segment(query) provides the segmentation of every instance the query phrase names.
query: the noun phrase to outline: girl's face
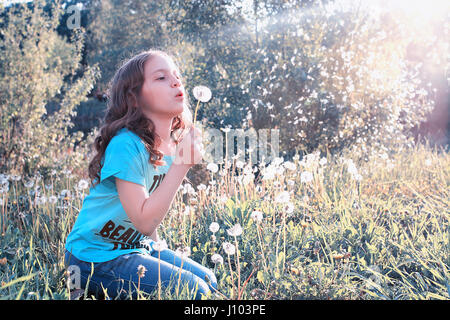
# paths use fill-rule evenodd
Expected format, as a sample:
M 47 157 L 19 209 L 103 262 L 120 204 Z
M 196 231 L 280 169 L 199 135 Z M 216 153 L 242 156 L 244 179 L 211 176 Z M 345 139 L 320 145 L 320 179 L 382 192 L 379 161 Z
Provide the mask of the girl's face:
M 155 54 L 145 63 L 144 72 L 144 82 L 141 90 L 140 99 L 140 105 L 143 109 L 143 113 L 147 115 L 150 119 L 152 115 L 158 116 L 165 115 L 172 118 L 182 113 L 184 108 L 185 93 L 183 84 L 181 82 L 181 77 L 177 68 L 171 58 L 159 54 Z M 182 96 L 178 96 L 181 92 Z

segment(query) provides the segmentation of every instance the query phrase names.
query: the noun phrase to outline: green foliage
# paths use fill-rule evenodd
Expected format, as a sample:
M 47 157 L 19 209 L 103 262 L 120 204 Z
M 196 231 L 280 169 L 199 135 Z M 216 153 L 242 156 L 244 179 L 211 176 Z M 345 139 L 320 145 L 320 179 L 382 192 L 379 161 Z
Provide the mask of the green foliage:
M 367 162 L 354 162 L 365 178 L 357 181 L 347 167 L 349 155 L 319 164 L 316 158 L 308 162 L 294 158 L 295 170 L 286 170 L 258 185 L 259 192 L 247 192 L 255 189 L 254 184 L 242 185 L 232 171 L 218 172 L 214 178 L 217 182 L 200 191 L 186 193 L 184 198 L 179 193 L 159 230 L 160 237 L 167 240 L 170 249 L 190 247 L 192 259 L 214 270 L 218 281 L 218 292 L 207 299 L 241 298 L 247 299 L 448 299 L 448 280 L 449 262 L 447 256 L 449 222 L 447 212 L 450 159 L 447 153 L 438 153 L 421 146 L 410 152 L 396 152 L 389 159 L 373 154 Z M 85 192 L 71 175 L 58 172 L 49 180 L 36 180 L 33 186 L 27 183 L 29 177 L 19 180 L 7 175 L 0 176 L 1 185 L 10 187 L 2 190 L 0 254 L 0 296 L 4 299 L 68 299 L 63 263 L 64 241 L 81 207 Z M 182 287 L 176 294 L 164 288 L 160 294 L 162 299 L 192 299 L 192 294 Z M 285 204 L 274 201 L 280 190 L 289 190 L 289 201 L 294 204 L 293 210 L 286 210 Z M 302 182 L 298 172 L 310 171 L 318 178 L 308 183 Z M 232 237 L 227 231 L 238 222 L 242 227 L 242 234 Z M 226 241 L 236 246 L 235 254 L 228 256 L 222 246 Z M 156 291 L 150 294 L 140 294 L 140 299 L 159 299 Z M 223 263 L 215 264 L 211 259 L 214 253 L 223 256 Z M 252 214 L 256 209 L 264 214 L 261 221 L 256 220 Z M 215 221 L 221 227 L 213 234 L 208 227 Z M 227 193 L 229 184 L 235 184 L 234 193 Z M 41 201 L 52 196 L 56 196 L 54 201 Z M 278 169 L 284 166 L 284 162 L 277 162 Z M 188 207 L 184 203 L 196 203 Z
M 48 171 L 52 168 L 70 168 L 74 170 L 80 168 L 82 156 L 67 155 L 73 151 L 75 144 L 80 142 L 83 136 L 78 133 L 68 136 L 68 129 L 73 126 L 72 117 L 76 115 L 75 108 L 80 102 L 86 100 L 86 96 L 92 88 L 98 73 L 97 66 L 82 68 L 80 65 L 83 42 L 83 30 L 74 29 L 70 42 L 59 35 L 56 30 L 62 10 L 58 3 L 51 6 L 51 15 L 44 12 L 44 2 L 36 1 L 31 9 L 24 5 L 12 8 L 6 13 L 0 41 L 0 49 L 2 53 L 0 57 L 0 106 L 1 110 L 0 167 L 4 170 L 12 171 L 29 175 L 37 169 Z

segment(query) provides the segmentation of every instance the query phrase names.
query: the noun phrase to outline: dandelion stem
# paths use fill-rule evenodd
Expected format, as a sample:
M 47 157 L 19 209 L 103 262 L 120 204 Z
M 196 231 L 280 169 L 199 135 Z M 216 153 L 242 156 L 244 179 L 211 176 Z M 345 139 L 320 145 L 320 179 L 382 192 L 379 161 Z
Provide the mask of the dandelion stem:
M 231 291 L 232 289 L 231 296 L 233 300 L 234 298 L 234 281 L 233 272 L 231 266 L 230 256 L 228 253 L 228 260 L 230 271 L 232 286 Z
M 194 116 L 193 126 L 195 127 L 197 112 L 199 106 L 200 100 L 198 100 L 197 107 L 196 105 Z
M 235 237 L 234 235 L 236 248 L 237 264 L 238 280 L 238 296 L 240 296 L 240 268 L 239 253 L 237 239 L 236 235 Z M 238 298 L 239 300 L 239 297 Z
M 158 250 L 158 300 L 161 300 L 161 283 L 160 266 L 160 250 Z

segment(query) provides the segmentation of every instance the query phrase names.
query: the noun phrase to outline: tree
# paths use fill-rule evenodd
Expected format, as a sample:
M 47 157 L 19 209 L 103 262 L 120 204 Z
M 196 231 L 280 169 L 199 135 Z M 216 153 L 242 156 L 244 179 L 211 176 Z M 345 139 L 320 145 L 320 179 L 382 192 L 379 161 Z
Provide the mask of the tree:
M 75 108 L 80 102 L 85 100 L 98 76 L 98 66 L 81 68 L 80 64 L 83 45 L 83 28 L 73 30 L 70 40 L 58 34 L 57 30 L 63 10 L 59 1 L 50 4 L 40 0 L 32 3 L 16 5 L 2 10 L 0 14 L 2 26 L 0 41 L 0 125 L 1 129 L 0 144 L 0 164 L 1 170 L 31 175 L 37 170 L 47 171 L 51 168 L 69 168 L 74 171 L 82 165 L 84 151 L 74 150 L 75 144 L 81 141 L 82 134 L 78 133 L 68 136 L 68 128 L 73 126 L 71 119 L 76 113 Z

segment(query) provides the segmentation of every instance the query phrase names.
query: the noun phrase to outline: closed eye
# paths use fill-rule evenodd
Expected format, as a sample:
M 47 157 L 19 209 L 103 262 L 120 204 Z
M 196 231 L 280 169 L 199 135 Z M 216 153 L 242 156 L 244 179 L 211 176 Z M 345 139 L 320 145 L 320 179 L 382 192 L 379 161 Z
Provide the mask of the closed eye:
M 161 77 L 157 78 L 157 80 L 164 79 L 166 78 L 164 77 Z

